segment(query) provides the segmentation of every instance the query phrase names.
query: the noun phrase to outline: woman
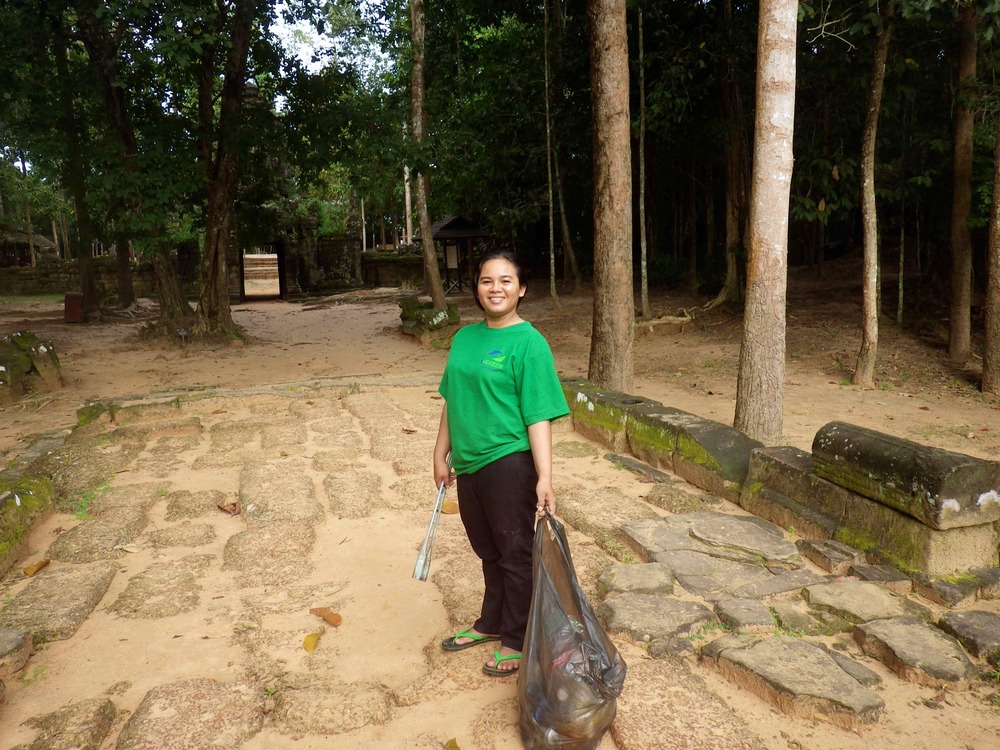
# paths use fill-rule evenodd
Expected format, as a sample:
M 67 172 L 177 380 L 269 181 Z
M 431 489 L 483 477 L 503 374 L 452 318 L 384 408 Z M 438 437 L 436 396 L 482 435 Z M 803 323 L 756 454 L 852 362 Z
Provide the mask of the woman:
M 460 514 L 473 550 L 482 561 L 485 586 L 481 615 L 474 625 L 441 643 L 446 650 L 460 650 L 483 643 L 499 641 L 500 646 L 482 668 L 490 676 L 514 675 L 519 666 L 532 589 L 532 551 L 535 513 L 556 511 L 551 472 L 551 421 L 569 412 L 548 344 L 542 335 L 518 315 L 518 306 L 526 291 L 524 270 L 511 250 L 488 251 L 480 262 L 474 282 L 474 296 L 486 319 L 456 333 L 439 390 L 445 401 L 433 456 L 435 484 L 451 484 L 457 479 Z M 452 470 L 446 461 L 451 450 Z

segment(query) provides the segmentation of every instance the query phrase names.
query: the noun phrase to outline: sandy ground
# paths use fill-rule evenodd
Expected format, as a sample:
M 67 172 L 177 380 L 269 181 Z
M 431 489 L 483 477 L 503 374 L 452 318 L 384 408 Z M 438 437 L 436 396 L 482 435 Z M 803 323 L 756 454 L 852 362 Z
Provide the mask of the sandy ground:
M 234 318 L 250 335 L 250 343 L 156 347 L 138 342 L 139 320 L 115 319 L 97 327 L 64 325 L 61 304 L 0 300 L 0 335 L 26 328 L 51 339 L 61 360 L 65 388 L 0 408 L 0 454 L 10 459 L 27 436 L 74 424 L 76 408 L 84 401 L 202 385 L 241 388 L 330 377 L 372 385 L 395 384 L 391 398 L 416 420 L 414 430 L 425 448 L 434 428 L 434 388 L 447 352 L 422 349 L 399 333 L 395 290 L 376 290 L 305 303 L 253 302 L 234 307 Z M 855 306 L 807 277 L 790 283 L 785 413 L 785 442 L 809 450 L 817 428 L 838 419 L 988 459 L 1000 456 L 1000 405 L 977 394 L 973 370 L 949 366 L 937 330 L 910 332 L 887 327 L 882 336 L 877 390 L 862 391 L 845 384 L 859 344 Z M 423 680 L 430 647 L 464 618 L 470 604 L 442 601 L 457 585 L 432 586 L 411 581 L 410 570 L 434 495 L 427 452 L 427 477 L 397 492 L 402 499 L 426 490 L 426 500 L 318 527 L 312 572 L 297 583 L 351 613 L 342 628 L 325 635 L 340 679 L 377 682 L 404 696 Z M 150 686 L 191 674 L 185 664 L 224 681 L 236 677 L 237 647 L 227 636 L 234 628 L 224 580 L 203 593 L 218 611 L 148 623 L 142 632 L 100 607 L 73 640 L 51 644 L 33 660 L 29 677 L 10 688 L 2 728 L 3 744 L 31 741 L 33 734 L 21 721 L 87 694 L 88 686 L 128 667 L 130 680 L 122 683 L 115 701 L 132 711 Z M 708 684 L 770 748 L 886 750 L 901 747 L 986 749 L 1000 745 L 1000 715 L 983 689 L 949 697 L 945 710 L 932 710 L 924 703 L 936 693 L 888 678 L 883 694 L 888 706 L 883 723 L 857 734 L 780 715 L 758 699 L 699 669 Z M 654 298 L 656 314 L 675 314 L 683 306 L 696 316 L 681 334 L 640 333 L 636 346 L 636 391 L 651 399 L 725 423 L 733 419 L 740 318 L 726 309 L 703 313 L 693 306 L 705 300 L 673 295 Z M 517 748 L 513 683 L 479 679 L 472 694 L 458 689 L 418 701 L 389 724 L 336 741 L 261 733 L 245 747 L 435 747 L 457 735 L 461 748 Z M 586 296 L 564 297 L 560 306 L 530 293 L 520 312 L 548 337 L 562 375 L 585 376 L 589 346 L 590 302 Z M 602 460 L 596 446 L 591 457 L 559 461 L 557 471 L 640 498 L 647 488 Z M 445 517 L 434 566 L 475 566 L 456 517 Z M 171 491 L 213 488 L 231 492 L 233 477 L 220 469 L 192 472 L 173 482 Z M 30 546 L 37 554 L 74 519 L 57 513 L 34 530 Z M 290 622 L 280 605 L 259 591 L 257 606 L 268 629 L 279 632 Z M 186 662 L 178 664 L 167 650 L 136 644 L 168 641 L 182 632 L 192 634 Z M 275 644 L 273 658 L 290 661 L 303 659 L 297 647 Z M 122 563 L 138 570 L 155 559 L 155 551 L 146 550 Z M 468 297 L 459 297 L 463 319 L 476 320 L 478 312 Z M 130 483 L 158 481 L 154 462 L 145 474 L 132 472 Z M 643 660 L 642 650 L 633 644 L 621 644 L 628 661 Z M 221 537 L 230 518 L 221 514 L 207 520 Z M 464 652 L 460 658 L 475 673 L 482 654 Z M 120 594 L 128 576 L 118 576 L 108 597 Z M 48 668 L 48 689 L 32 691 L 32 682 L 44 679 Z M 356 565 L 358 558 L 384 561 L 373 568 Z M 584 547 L 594 542 L 574 532 L 574 542 Z M 581 441 L 561 428 L 556 439 Z M 387 486 L 397 479 L 378 467 Z M 115 664 L 94 656 L 115 653 Z M 601 748 L 616 747 L 609 736 Z

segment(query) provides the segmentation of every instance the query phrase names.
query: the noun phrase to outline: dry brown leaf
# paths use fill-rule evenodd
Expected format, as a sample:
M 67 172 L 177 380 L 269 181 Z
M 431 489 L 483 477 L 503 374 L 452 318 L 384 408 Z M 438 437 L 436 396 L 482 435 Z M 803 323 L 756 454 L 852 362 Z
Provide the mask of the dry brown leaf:
M 457 742 L 457 738 L 451 738 L 446 742 L 444 746 L 445 750 L 460 750 L 460 747 Z
M 217 505 L 218 509 L 232 516 L 239 515 L 241 512 L 240 504 L 237 502 L 224 502 Z
M 405 434 L 414 434 L 418 431 L 417 430 L 403 427 L 402 430 Z
M 218 408 L 213 411 L 212 414 L 222 414 L 227 412 L 229 410 L 222 408 Z
M 342 617 L 339 613 L 334 612 L 328 607 L 320 607 L 316 608 L 311 608 L 308 612 L 323 619 L 329 624 L 334 627 L 338 627 L 342 622 Z
M 38 561 L 27 566 L 22 570 L 26 576 L 32 576 L 44 568 L 50 563 L 50 559 L 46 558 Z
M 303 647 L 308 653 L 312 653 L 317 648 L 320 638 L 325 633 L 325 628 L 321 626 L 317 631 L 308 634 L 303 641 Z

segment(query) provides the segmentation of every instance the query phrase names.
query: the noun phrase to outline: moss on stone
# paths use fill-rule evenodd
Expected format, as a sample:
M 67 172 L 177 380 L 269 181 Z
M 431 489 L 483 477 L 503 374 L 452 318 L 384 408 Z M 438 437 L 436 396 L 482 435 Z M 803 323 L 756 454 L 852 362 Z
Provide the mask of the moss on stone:
M 919 561 L 919 549 L 914 547 L 908 538 L 905 543 L 895 549 L 900 552 L 911 556 L 907 559 L 901 557 L 897 554 L 888 550 L 880 543 L 860 530 L 849 527 L 842 527 L 836 532 L 835 540 L 865 552 L 872 552 L 889 564 L 907 574 L 918 571 L 915 566 Z
M 113 416 L 113 406 L 106 402 L 94 402 L 80 407 L 77 411 L 77 422 L 78 426 L 83 426 L 89 424 L 102 416 L 106 412 Z
M 718 461 L 707 451 L 691 436 L 685 433 L 679 433 L 677 437 L 677 444 L 676 451 L 694 464 L 705 467 L 713 471 L 719 472 L 722 468 Z
M 630 440 L 634 443 L 649 447 L 668 454 L 675 450 L 677 443 L 677 436 L 675 432 L 667 427 L 650 424 L 644 421 L 634 419 L 629 421 Z

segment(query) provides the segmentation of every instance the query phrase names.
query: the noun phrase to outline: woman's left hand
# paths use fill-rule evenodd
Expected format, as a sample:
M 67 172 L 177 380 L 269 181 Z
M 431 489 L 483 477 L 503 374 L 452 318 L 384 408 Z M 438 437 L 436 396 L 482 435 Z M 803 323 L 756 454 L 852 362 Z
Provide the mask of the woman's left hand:
M 539 479 L 536 488 L 537 502 L 536 509 L 536 513 L 540 516 L 547 512 L 554 516 L 556 509 L 556 505 L 554 492 L 550 480 Z

